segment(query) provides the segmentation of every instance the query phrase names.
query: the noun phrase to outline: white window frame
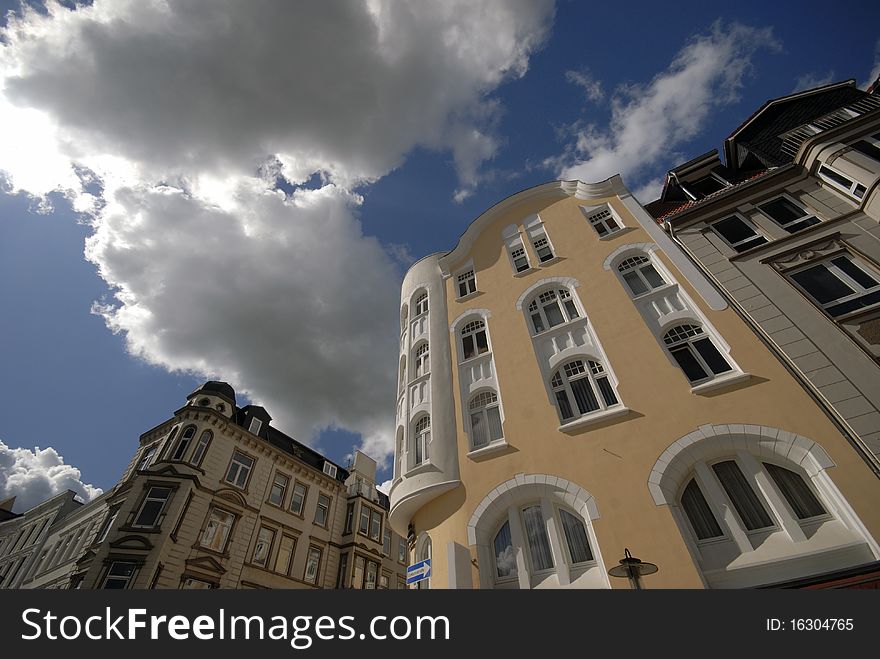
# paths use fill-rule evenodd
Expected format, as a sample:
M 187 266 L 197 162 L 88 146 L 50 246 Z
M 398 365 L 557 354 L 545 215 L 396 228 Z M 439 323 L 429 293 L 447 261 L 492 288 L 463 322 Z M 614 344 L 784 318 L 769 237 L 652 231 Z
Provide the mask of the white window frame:
M 263 421 L 255 417 L 252 417 L 248 429 L 249 432 L 255 435 L 259 435 L 262 425 Z
M 132 583 L 139 573 L 138 564 L 130 561 L 114 561 L 110 563 L 102 583 L 101 589 L 107 589 L 107 584 L 111 579 L 122 582 L 124 584 L 122 589 L 129 589 Z M 132 571 L 130 575 L 112 575 L 114 569 L 117 565 L 122 566 L 131 566 Z
M 690 319 L 677 323 L 664 329 L 660 338 L 664 347 L 673 363 L 684 375 L 689 382 L 691 387 L 697 387 L 717 379 L 729 377 L 731 373 L 735 373 L 739 371 L 737 366 L 713 335 L 702 323 Z M 707 375 L 697 380 L 691 380 L 688 375 L 675 357 L 673 350 L 677 351 L 681 346 L 685 346 L 700 367 Z M 728 370 L 717 373 L 709 366 L 704 357 L 694 343 L 703 339 L 707 339 L 728 366 Z M 667 341 L 667 336 L 674 330 L 682 327 L 686 337 L 676 336 Z
M 291 491 L 291 495 L 289 509 L 293 514 L 303 517 L 304 515 L 308 493 L 308 486 L 301 482 L 295 480 L 294 485 Z M 302 490 L 301 502 L 298 510 L 293 509 L 300 487 Z
M 470 445 L 472 452 L 495 444 L 504 442 L 503 419 L 501 412 L 500 401 L 495 390 L 487 389 L 475 393 L 468 402 L 468 414 Z M 484 425 L 487 439 L 485 443 L 477 444 L 474 423 L 474 416 L 479 417 Z M 491 437 L 491 425 L 489 417 L 489 410 L 496 410 L 498 417 L 498 427 L 501 431 L 500 437 Z
M 336 478 L 338 472 L 337 470 L 337 466 L 325 460 L 323 466 L 323 473 L 331 478 Z
M 266 568 L 269 564 L 273 547 L 275 543 L 276 533 L 275 529 L 265 526 L 260 526 L 257 535 L 251 559 L 251 564 L 260 567 Z M 268 537 L 267 543 L 264 531 Z
M 565 286 L 559 284 L 542 290 L 535 294 L 525 306 L 531 335 L 536 336 L 573 321 L 585 318 L 583 312 L 580 308 L 575 295 Z M 554 304 L 557 306 L 564 320 L 551 326 L 546 309 Z M 539 330 L 533 318 L 537 314 L 543 327 Z M 566 301 L 571 301 L 571 305 L 567 305 Z
M 205 527 L 200 536 L 199 545 L 203 548 L 223 554 L 225 552 L 232 534 L 232 530 L 235 524 L 237 517 L 234 513 L 219 507 L 212 507 L 206 522 Z M 223 539 L 219 548 L 212 546 L 217 537 Z
M 155 442 L 144 449 L 136 471 L 143 471 L 154 461 L 158 451 L 159 442 Z
M 169 455 L 169 460 L 176 461 L 184 461 L 188 449 L 192 441 L 196 434 L 197 430 L 195 425 L 190 424 L 186 426 L 180 435 L 175 445 L 173 450 Z
M 544 230 L 540 234 L 531 236 L 532 247 L 535 253 L 539 265 L 545 265 L 557 258 L 556 250 L 550 241 L 549 237 Z M 548 250 L 550 255 L 546 258 L 542 258 L 540 251 L 545 248 Z M 545 244 L 538 246 L 542 240 Z
M 420 341 L 413 350 L 414 358 L 414 365 L 413 380 L 430 373 L 430 347 L 428 341 Z
M 850 313 L 861 312 L 875 307 L 880 301 L 842 313 L 834 314 L 829 310 L 836 306 L 868 296 L 880 291 L 880 274 L 873 268 L 862 260 L 855 257 L 847 251 L 842 251 L 819 259 L 815 259 L 801 267 L 785 272 L 786 278 L 799 290 L 803 292 L 812 303 L 833 318 L 838 319 L 846 316 Z M 818 266 L 824 267 L 843 284 L 850 288 L 854 292 L 850 294 L 822 304 L 806 288 L 793 278 L 796 274 Z M 866 288 L 839 267 L 833 261 L 840 258 L 844 258 L 870 278 L 874 279 L 877 284 L 870 288 Z
M 138 509 L 137 513 L 132 520 L 132 527 L 137 528 L 154 528 L 158 527 L 163 519 L 165 511 L 174 491 L 172 487 L 167 485 L 153 485 L 148 488 L 147 492 Z M 158 509 L 152 522 L 147 524 L 138 522 L 146 507 L 149 502 L 156 502 L 161 500 L 161 505 Z M 167 495 L 163 497 L 153 496 L 153 490 L 168 490 Z
M 714 172 L 710 171 L 709 173 L 694 180 L 689 182 L 679 182 L 679 185 L 692 200 L 700 200 L 729 188 L 732 187 L 730 182 Z M 711 178 L 721 183 L 723 187 L 719 190 L 707 194 L 699 193 L 695 190 L 691 190 L 690 186 L 708 178 Z
M 280 507 L 284 507 L 284 503 L 290 482 L 290 477 L 282 472 L 276 470 L 270 487 L 269 495 L 267 498 L 267 502 Z M 280 496 L 278 501 L 274 501 L 273 497 L 276 490 L 276 485 L 280 490 Z M 283 479 L 283 484 L 279 484 L 279 478 Z
M 330 513 L 330 509 L 332 504 L 332 500 L 330 496 L 323 493 L 319 493 L 318 500 L 316 505 L 314 521 L 315 524 L 322 527 L 327 527 L 329 523 Z M 319 517 L 322 510 L 323 510 L 323 520 L 319 521 Z
M 477 292 L 475 269 L 471 266 L 465 270 L 456 273 L 456 299 L 460 300 L 469 297 Z
M 812 212 L 801 203 L 788 194 L 784 193 L 772 197 L 755 205 L 759 212 L 786 232 L 791 234 L 799 232 L 811 226 L 821 223 L 821 218 L 814 212 Z M 766 210 L 766 206 L 780 200 L 784 200 L 793 205 L 802 211 L 802 216 L 785 225 L 775 218 L 771 213 Z
M 208 448 L 213 438 L 213 432 L 209 430 L 204 430 L 201 434 L 197 443 L 192 453 L 189 461 L 191 465 L 199 467 L 203 461 Z
M 488 329 L 484 318 L 474 318 L 464 323 L 459 333 L 460 362 L 464 362 L 484 355 L 491 354 L 491 345 L 489 341 Z M 473 346 L 473 354 L 468 357 L 465 345 L 465 339 L 470 338 Z M 482 333 L 485 339 L 485 349 L 481 350 L 476 336 Z
M 424 290 L 415 300 L 413 304 L 414 313 L 413 318 L 419 317 L 428 312 L 429 308 L 428 302 L 429 304 L 428 293 Z
M 428 447 L 430 442 L 431 432 L 431 422 L 430 415 L 425 414 L 416 419 L 413 424 L 413 466 L 418 466 L 429 462 Z M 418 459 L 418 455 L 421 451 L 421 460 Z
M 308 551 L 304 570 L 303 581 L 312 584 L 316 584 L 319 576 L 321 561 L 323 557 L 323 553 L 322 549 L 311 544 Z M 313 561 L 314 554 L 317 554 L 317 559 Z M 314 565 L 313 571 L 312 569 L 312 565 Z
M 628 255 L 618 261 L 615 268 L 626 289 L 634 300 L 644 295 L 648 295 L 669 285 L 666 277 L 650 255 L 643 252 L 636 252 Z M 635 292 L 626 276 L 627 272 L 635 275 L 646 290 L 640 293 Z M 660 279 L 662 283 L 655 286 L 644 273 L 649 267 Z
M 238 450 L 234 450 L 233 454 L 227 469 L 226 475 L 224 481 L 240 489 L 246 489 L 248 485 L 250 476 L 256 464 L 256 459 Z M 245 471 L 244 483 L 238 484 L 242 471 Z M 251 463 L 249 464 L 238 459 L 240 457 L 244 458 Z M 233 476 L 233 466 L 237 467 Z
M 626 227 L 623 221 L 609 204 L 605 204 L 597 207 L 580 207 L 587 221 L 601 240 L 617 233 Z
M 708 224 L 714 234 L 720 238 L 728 247 L 737 253 L 741 253 L 767 244 L 771 241 L 754 223 L 739 213 L 734 212 Z M 755 233 L 753 236 L 734 242 L 730 242 L 717 227 L 722 223 L 734 219 L 738 220 Z M 748 244 L 760 238 L 763 242 L 752 245 Z M 749 246 L 740 248 L 744 245 Z
M 518 238 L 516 243 L 508 245 L 507 249 L 509 259 L 515 275 L 518 275 L 530 271 L 532 267 L 530 260 L 529 254 L 521 240 Z M 524 267 L 517 264 L 517 260 L 524 260 Z
M 615 382 L 610 372 L 606 370 L 601 360 L 585 356 L 578 356 L 561 363 L 551 376 L 550 385 L 555 406 L 560 419 L 560 423 L 564 425 L 602 412 L 611 409 L 617 409 L 622 406 Z M 571 382 L 586 381 L 597 405 L 596 409 L 580 412 Z M 563 417 L 563 412 L 557 395 L 561 393 L 565 395 L 569 408 L 572 413 L 572 417 Z M 610 389 L 610 393 L 616 400 L 610 404 L 606 399 L 606 394 L 600 387 L 599 382 L 602 378 L 606 381 Z
M 858 202 L 863 200 L 867 190 L 865 185 L 849 176 L 841 172 L 836 168 L 826 163 L 820 163 L 817 171 L 817 175 L 820 179 L 834 188 L 842 192 Z M 843 181 L 837 181 L 835 176 L 845 180 Z M 845 182 L 849 182 L 848 187 Z

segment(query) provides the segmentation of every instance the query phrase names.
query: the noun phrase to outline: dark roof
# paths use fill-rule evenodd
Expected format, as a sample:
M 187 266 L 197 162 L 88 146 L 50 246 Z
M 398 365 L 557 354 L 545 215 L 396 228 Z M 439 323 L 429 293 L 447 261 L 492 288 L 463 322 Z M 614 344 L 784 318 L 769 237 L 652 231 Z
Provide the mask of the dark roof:
M 21 514 L 15 513 L 9 510 L 0 509 L 0 522 L 3 522 L 23 516 Z
M 236 395 L 232 386 L 225 382 L 219 381 L 208 381 L 202 385 L 188 396 L 187 400 L 201 393 L 217 394 L 225 397 L 235 405 L 236 399 Z
M 782 150 L 783 140 L 778 136 L 865 97 L 867 93 L 857 88 L 853 79 L 767 101 L 727 138 L 725 145 L 728 168 L 738 169 L 750 153 L 766 167 L 780 166 L 792 161 L 792 157 Z
M 684 202 L 666 202 L 659 199 L 644 206 L 647 211 L 658 223 L 662 223 L 665 219 L 669 219 L 689 209 L 714 200 L 720 197 L 725 196 L 739 189 L 746 184 L 762 177 L 771 172 L 773 170 L 766 169 L 753 173 L 728 187 L 708 195 L 698 200 L 691 200 Z
M 323 472 L 324 463 L 329 462 L 335 464 L 313 449 L 308 447 L 278 430 L 270 426 L 267 431 L 265 439 L 272 445 L 281 450 L 295 457 L 301 461 Z M 337 465 L 337 474 L 335 479 L 344 483 L 348 476 L 348 471 Z

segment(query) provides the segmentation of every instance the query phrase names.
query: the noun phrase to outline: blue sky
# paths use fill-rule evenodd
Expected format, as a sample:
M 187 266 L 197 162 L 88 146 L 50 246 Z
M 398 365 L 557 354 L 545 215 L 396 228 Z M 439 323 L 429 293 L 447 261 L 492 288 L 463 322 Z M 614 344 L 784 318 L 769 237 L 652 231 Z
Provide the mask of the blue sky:
M 599 180 L 620 172 L 644 204 L 656 197 L 665 169 L 720 145 L 724 137 L 764 101 L 806 87 L 854 77 L 861 86 L 880 73 L 880 9 L 861 2 L 799 3 L 796 13 L 782 3 L 601 3 L 551 2 L 372 3 L 308 4 L 97 2 L 86 8 L 21 12 L 18 3 L 2 0 L 0 8 L 19 12 L 5 20 L 0 57 L 0 165 L 5 183 L 0 198 L 0 340 L 4 356 L 0 377 L 0 495 L 15 494 L 29 504 L 62 488 L 110 487 L 130 458 L 140 433 L 163 421 L 206 376 L 229 380 L 245 396 L 266 406 L 278 427 L 342 462 L 356 445 L 383 461 L 392 447 L 398 284 L 411 259 L 451 248 L 465 227 L 488 206 L 524 188 L 560 177 Z

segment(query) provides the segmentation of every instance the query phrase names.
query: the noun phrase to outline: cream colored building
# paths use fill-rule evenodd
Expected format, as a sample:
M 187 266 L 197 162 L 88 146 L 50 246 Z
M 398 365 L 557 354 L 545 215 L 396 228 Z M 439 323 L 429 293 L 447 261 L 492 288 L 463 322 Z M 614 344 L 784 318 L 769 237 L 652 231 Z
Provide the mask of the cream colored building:
M 375 462 L 357 452 L 352 473 L 271 426 L 271 418 L 264 408 L 252 405 L 238 407 L 233 388 L 224 382 L 208 382 L 188 396 L 187 403 L 166 421 L 141 435 L 139 447 L 117 485 L 94 501 L 78 506 L 41 535 L 40 545 L 21 543 L 29 548 L 28 558 L 17 571 L 15 586 L 26 588 L 105 588 L 128 589 L 163 588 L 331 588 L 351 586 L 351 566 L 360 563 L 355 554 L 364 559 L 363 567 L 375 578 L 357 587 L 398 588 L 405 573 L 405 563 L 398 560 L 397 548 L 403 540 L 391 532 L 387 523 L 387 498 L 375 492 Z M 371 513 L 366 537 L 356 542 L 346 530 L 346 513 L 353 508 L 358 514 L 367 507 Z M 0 537 L 21 527 L 19 518 L 0 523 Z M 39 507 L 21 519 L 45 517 Z
M 811 576 L 877 570 L 880 482 L 837 427 L 616 177 L 600 183 L 553 182 L 520 192 L 488 209 L 470 225 L 452 251 L 425 257 L 410 268 L 402 285 L 396 443 L 390 519 L 395 530 L 412 538 L 411 562 L 432 558 L 431 588 L 491 588 L 630 587 L 607 573 L 628 550 L 660 569 L 643 580 L 646 588 L 756 587 Z

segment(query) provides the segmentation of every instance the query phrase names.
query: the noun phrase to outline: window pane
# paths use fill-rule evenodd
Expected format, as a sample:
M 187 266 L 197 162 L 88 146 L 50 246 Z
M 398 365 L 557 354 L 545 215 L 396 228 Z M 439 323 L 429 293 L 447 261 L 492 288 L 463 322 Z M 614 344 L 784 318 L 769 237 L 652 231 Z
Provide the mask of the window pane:
M 832 259 L 832 263 L 854 280 L 860 285 L 866 289 L 870 289 L 878 285 L 878 282 L 848 258 L 842 256 Z
M 569 382 L 576 401 L 580 414 L 584 414 L 599 409 L 599 405 L 592 387 L 588 378 L 580 378 Z
M 544 309 L 550 328 L 566 321 L 559 307 L 558 302 L 554 302 L 544 307 Z
M 806 215 L 805 211 L 783 196 L 779 198 L 759 206 L 760 209 L 783 227 L 792 222 Z
M 265 567 L 274 537 L 274 531 L 266 528 L 260 528 L 254 551 L 252 563 Z
M 799 474 L 771 463 L 763 463 L 785 498 L 799 519 L 806 519 L 827 513 L 826 511 L 804 480 Z
M 539 314 L 532 314 L 531 316 L 534 327 L 535 333 L 542 333 L 545 329 L 543 322 Z
M 534 506 L 523 509 L 524 524 L 534 571 L 549 569 L 554 567 L 545 524 L 540 506 Z
M 733 460 L 713 464 L 713 469 L 718 477 L 724 489 L 744 524 L 749 531 L 768 527 L 773 525 L 772 520 L 737 465 Z
M 583 522 L 572 514 L 564 510 L 560 510 L 560 513 L 570 555 L 573 563 L 582 563 L 593 559 L 586 532 Z
M 733 370 L 715 346 L 708 338 L 702 338 L 692 342 L 695 348 L 715 375 Z
M 475 448 L 486 445 L 489 441 L 488 436 L 488 430 L 485 417 L 482 411 L 471 415 L 472 440 Z
M 596 381 L 600 392 L 606 405 L 611 406 L 617 404 L 618 401 L 607 377 L 600 377 Z
M 657 288 L 665 285 L 665 282 L 651 263 L 639 269 L 649 283 L 652 288 Z
M 296 514 L 301 515 L 303 511 L 306 493 L 306 488 L 301 484 L 297 483 L 294 488 L 291 498 L 290 510 Z
M 825 304 L 854 293 L 855 291 L 833 274 L 823 263 L 792 274 L 791 278 L 802 287 L 821 304 Z
M 631 291 L 633 295 L 638 296 L 648 291 L 648 288 L 636 272 L 631 271 L 623 274 L 623 277 Z
M 359 525 L 359 532 L 365 535 L 367 535 L 369 529 L 370 511 L 367 506 L 361 505 L 361 513 Z
M 464 359 L 468 359 L 476 355 L 474 344 L 473 335 L 469 335 L 462 338 L 463 350 L 464 355 Z
M 488 351 L 488 345 L 487 336 L 485 331 L 478 331 L 475 336 L 477 346 L 477 350 L 480 354 L 484 353 Z
M 691 480 L 682 495 L 681 502 L 683 508 L 696 534 L 700 540 L 724 536 L 711 510 L 695 480 Z
M 567 395 L 565 391 L 556 391 L 555 394 L 560 413 L 562 420 L 566 420 L 573 417 L 573 413 Z
M 757 235 L 755 231 L 747 224 L 738 217 L 731 217 L 714 224 L 713 227 L 719 233 L 731 244 L 735 244 L 753 237 Z
M 670 352 L 691 383 L 701 380 L 709 376 L 704 370 L 692 353 L 688 346 L 683 346 L 669 350 Z
M 509 522 L 505 522 L 499 531 L 494 540 L 496 574 L 498 578 L 512 577 L 516 577 L 518 573 L 516 563 L 516 558 L 514 550 L 509 526 Z
M 499 409 L 498 407 L 491 407 L 486 410 L 489 426 L 489 437 L 492 441 L 500 439 L 503 437 L 503 433 Z

